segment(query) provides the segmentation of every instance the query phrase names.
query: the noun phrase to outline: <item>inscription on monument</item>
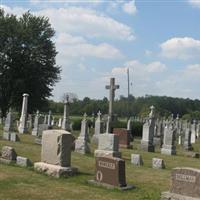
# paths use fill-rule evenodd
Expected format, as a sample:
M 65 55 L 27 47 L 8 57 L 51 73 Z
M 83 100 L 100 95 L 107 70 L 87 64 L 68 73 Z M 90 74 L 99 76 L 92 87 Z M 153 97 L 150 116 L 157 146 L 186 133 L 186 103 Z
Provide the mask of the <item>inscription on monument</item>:
M 113 169 L 113 171 L 116 167 L 114 163 L 105 162 L 101 161 L 98 162 L 99 167 L 108 168 L 109 169 Z
M 195 183 L 196 181 L 196 177 L 194 176 L 187 175 L 181 174 L 176 174 L 176 180 L 184 182 Z
M 120 187 L 126 186 L 125 169 L 125 161 L 119 158 L 109 157 L 96 157 L 96 175 L 95 177 L 96 181 L 101 183 L 110 185 Z

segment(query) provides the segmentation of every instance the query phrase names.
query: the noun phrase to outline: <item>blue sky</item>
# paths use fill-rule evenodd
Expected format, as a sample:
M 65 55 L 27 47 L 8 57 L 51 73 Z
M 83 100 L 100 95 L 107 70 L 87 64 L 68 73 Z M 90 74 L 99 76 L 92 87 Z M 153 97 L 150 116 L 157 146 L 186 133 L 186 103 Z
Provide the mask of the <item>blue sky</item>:
M 199 98 L 200 72 L 200 28 L 199 24 L 200 14 L 200 0 L 139 0 L 85 1 L 85 0 L 76 1 L 30 0 L 22 1 L 0 0 L 1 6 L 9 13 L 13 13 L 20 15 L 28 9 L 36 15 L 44 15 L 49 17 L 51 23 L 56 32 L 54 40 L 58 52 L 57 59 L 57 64 L 62 67 L 61 81 L 55 87 L 53 92 L 55 100 L 60 100 L 64 92 L 72 92 L 77 94 L 79 98 L 88 97 L 101 99 L 105 96 L 108 96 L 108 91 L 105 90 L 105 85 L 108 84 L 110 77 L 115 77 L 120 88 L 116 93 L 116 98 L 120 95 L 127 95 L 127 80 L 126 69 L 130 68 L 130 79 L 132 83 L 131 92 L 134 96 L 155 95 L 163 95 L 188 98 Z

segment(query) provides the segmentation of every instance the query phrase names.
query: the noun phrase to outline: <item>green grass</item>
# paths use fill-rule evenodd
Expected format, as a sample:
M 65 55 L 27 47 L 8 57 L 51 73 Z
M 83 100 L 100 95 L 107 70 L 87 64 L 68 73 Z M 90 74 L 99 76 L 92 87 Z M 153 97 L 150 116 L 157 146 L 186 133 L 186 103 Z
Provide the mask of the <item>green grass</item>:
M 178 150 L 178 155 L 174 156 L 165 156 L 160 154 L 158 148 L 156 149 L 156 153 L 147 153 L 139 150 L 139 139 L 133 142 L 133 149 L 121 149 L 123 158 L 126 160 L 126 171 L 127 183 L 134 185 L 136 189 L 124 192 L 116 190 L 108 190 L 104 188 L 87 184 L 87 180 L 94 178 L 95 163 L 93 155 L 88 155 L 84 156 L 74 152 L 72 154 L 72 166 L 78 167 L 80 173 L 78 176 L 62 179 L 58 179 L 34 172 L 33 168 L 23 168 L 13 165 L 0 165 L 0 199 L 3 200 L 71 200 L 69 199 L 78 200 L 86 200 L 90 199 L 99 200 L 132 200 L 130 199 L 139 200 L 150 200 L 148 199 L 156 200 L 160 199 L 161 192 L 169 190 L 171 170 L 176 167 L 181 166 L 198 168 L 200 163 L 199 159 L 187 157 L 180 147 Z M 40 153 L 41 149 L 40 145 L 34 144 L 34 137 L 27 135 L 20 135 L 21 142 L 16 143 L 0 140 L 0 148 L 5 145 L 8 145 L 14 147 L 18 155 L 24 156 L 30 158 L 33 162 L 40 161 Z M 164 170 L 151 169 L 151 160 L 153 157 L 164 158 L 166 165 L 166 169 Z M 131 165 L 130 158 L 131 153 L 141 153 L 144 161 L 144 166 L 140 167 Z M 195 151 L 199 151 L 200 142 L 195 145 Z M 92 151 L 96 147 L 92 144 Z

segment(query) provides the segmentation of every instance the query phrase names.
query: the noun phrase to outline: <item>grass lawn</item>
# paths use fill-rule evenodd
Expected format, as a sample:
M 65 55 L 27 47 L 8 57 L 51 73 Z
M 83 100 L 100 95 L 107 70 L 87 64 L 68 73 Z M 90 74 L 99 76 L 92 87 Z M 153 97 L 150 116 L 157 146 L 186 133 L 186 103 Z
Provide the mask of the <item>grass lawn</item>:
M 147 153 L 139 150 L 139 140 L 135 140 L 133 144 L 133 150 L 121 149 L 122 155 L 126 162 L 126 171 L 127 183 L 132 184 L 137 188 L 135 189 L 124 192 L 116 190 L 108 190 L 101 187 L 93 186 L 88 184 L 87 180 L 94 178 L 94 158 L 92 154 L 90 155 L 84 156 L 74 152 L 72 154 L 72 166 L 78 167 L 80 174 L 74 177 L 59 179 L 53 178 L 33 171 L 33 168 L 24 168 L 13 165 L 0 165 L 0 200 L 67 200 L 71 199 L 76 200 L 121 200 L 138 200 L 149 199 L 156 200 L 160 199 L 161 192 L 169 190 L 170 184 L 170 176 L 172 168 L 180 166 L 200 168 L 200 160 L 198 159 L 187 157 L 185 153 L 179 148 L 176 156 L 165 156 L 160 154 L 158 149 L 156 149 L 156 153 Z M 40 145 L 34 144 L 34 137 L 29 135 L 20 135 L 21 142 L 16 143 L 0 140 L 0 148 L 5 145 L 8 145 L 14 147 L 18 155 L 27 157 L 35 162 L 40 160 L 40 153 L 41 149 Z M 164 170 L 151 169 L 151 160 L 153 157 L 164 158 L 166 165 L 166 169 Z M 131 153 L 141 153 L 144 161 L 144 166 L 140 167 L 134 166 L 130 164 L 130 157 Z M 200 141 L 195 146 L 195 151 L 200 151 Z M 94 151 L 94 146 L 92 146 L 92 147 Z

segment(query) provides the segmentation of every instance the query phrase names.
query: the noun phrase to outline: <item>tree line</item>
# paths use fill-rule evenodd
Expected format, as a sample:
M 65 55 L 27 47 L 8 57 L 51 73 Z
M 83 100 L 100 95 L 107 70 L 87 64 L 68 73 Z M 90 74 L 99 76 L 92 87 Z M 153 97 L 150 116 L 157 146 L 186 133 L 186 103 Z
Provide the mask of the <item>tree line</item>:
M 143 97 L 135 97 L 131 95 L 129 98 L 122 96 L 120 98 L 115 100 L 114 105 L 114 112 L 117 116 L 121 117 L 134 116 L 145 117 L 149 114 L 151 105 L 155 105 L 156 114 L 162 117 L 167 117 L 173 114 L 175 118 L 179 113 L 179 116 L 188 119 L 200 119 L 200 100 L 195 99 L 195 100 L 190 99 L 178 98 L 163 96 L 155 96 L 147 95 Z M 96 114 L 100 110 L 102 114 L 107 114 L 108 110 L 109 102 L 105 96 L 102 100 L 91 99 L 88 97 L 86 97 L 82 100 L 74 100 L 70 105 L 70 115 L 82 115 L 86 112 L 89 115 Z M 63 102 L 56 102 L 50 99 L 49 104 L 47 109 L 51 109 L 53 113 L 63 113 Z

